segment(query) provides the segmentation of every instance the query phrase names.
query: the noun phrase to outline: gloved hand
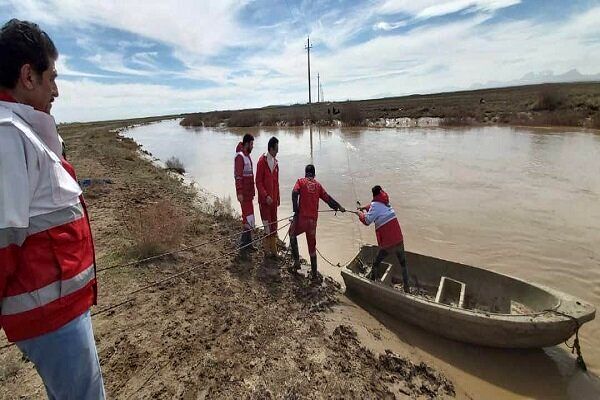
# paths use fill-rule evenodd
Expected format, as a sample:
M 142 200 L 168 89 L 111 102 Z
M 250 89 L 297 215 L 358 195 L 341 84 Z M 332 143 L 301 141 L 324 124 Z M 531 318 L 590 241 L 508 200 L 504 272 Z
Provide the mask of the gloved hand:
M 345 213 L 346 211 L 346 209 L 342 206 L 340 204 L 339 211 L 342 211 L 340 212 Z

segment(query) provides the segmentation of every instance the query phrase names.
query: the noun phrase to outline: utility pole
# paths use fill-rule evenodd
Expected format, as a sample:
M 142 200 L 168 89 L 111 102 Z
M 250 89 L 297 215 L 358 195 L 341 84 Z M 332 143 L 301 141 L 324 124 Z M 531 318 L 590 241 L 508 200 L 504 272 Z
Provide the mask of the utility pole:
M 320 93 L 320 75 L 318 72 L 318 88 L 317 86 L 318 94 L 318 99 L 317 103 L 320 103 L 321 102 Z
M 320 95 L 320 101 L 323 102 L 324 102 L 324 95 L 322 85 L 321 83 L 319 87 Z
M 308 59 L 308 85 L 309 93 L 308 100 L 309 106 L 311 103 L 311 90 L 310 63 L 310 50 L 312 47 L 310 44 L 310 39 L 308 36 L 307 40 L 307 44 L 305 47 L 306 51 L 307 49 Z

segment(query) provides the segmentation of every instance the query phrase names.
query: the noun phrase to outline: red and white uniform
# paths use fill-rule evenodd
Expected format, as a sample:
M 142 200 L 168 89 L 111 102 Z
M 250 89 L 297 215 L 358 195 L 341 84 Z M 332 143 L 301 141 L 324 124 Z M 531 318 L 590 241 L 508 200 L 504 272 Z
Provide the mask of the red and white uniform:
M 378 246 L 383 249 L 387 249 L 396 246 L 403 242 L 403 238 L 402 231 L 394 210 L 389 204 L 389 196 L 382 190 L 379 195 L 375 196 L 371 204 L 366 207 L 367 213 L 361 213 L 359 216 L 360 221 L 367 226 L 374 222 L 375 225 Z
M 331 198 L 319 182 L 315 178 L 299 178 L 292 191 L 299 193 L 299 203 L 298 218 L 292 225 L 290 229 L 290 234 L 296 236 L 302 233 L 306 234 L 309 253 L 310 256 L 316 256 L 316 233 L 319 204 L 320 199 L 326 202 L 330 202 Z
M 253 199 L 255 194 L 253 166 L 250 154 L 244 151 L 241 141 L 237 146 L 236 151 L 236 155 L 234 161 L 234 174 L 236 190 L 236 195 L 243 194 L 243 201 L 241 202 L 242 218 L 242 223 L 246 229 L 255 228 L 255 221 L 253 203 Z
M 5 101 L 10 99 L 4 94 L 0 102 L 0 327 L 4 329 L 9 341 L 20 341 L 54 331 L 87 311 L 96 301 L 97 294 L 93 242 L 84 202 L 72 166 L 61 157 L 62 148 L 54 120 L 51 116 L 26 105 Z
M 256 186 L 258 193 L 258 199 L 261 218 L 267 234 L 277 230 L 277 209 L 280 204 L 279 179 L 279 168 L 277 159 L 267 152 L 260 157 L 257 164 L 256 181 Z M 271 198 L 272 202 L 269 206 L 267 202 L 267 197 Z

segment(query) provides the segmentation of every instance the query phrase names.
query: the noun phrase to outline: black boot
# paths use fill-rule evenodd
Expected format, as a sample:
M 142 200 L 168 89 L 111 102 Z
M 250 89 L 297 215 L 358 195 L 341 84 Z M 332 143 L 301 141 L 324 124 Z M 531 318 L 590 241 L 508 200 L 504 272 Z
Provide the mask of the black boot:
M 247 231 L 242 234 L 241 239 L 241 245 L 242 249 L 241 250 L 249 251 L 254 252 L 252 251 L 257 251 L 257 248 L 253 246 L 252 241 L 252 233 L 251 231 Z
M 313 282 L 318 282 L 321 280 L 317 269 L 317 257 L 315 254 L 314 256 L 310 256 L 311 269 L 311 273 L 310 277 Z
M 296 271 L 300 269 L 300 262 L 298 246 L 297 237 L 293 236 L 290 236 L 290 244 L 293 261 L 293 265 L 291 269 L 291 270 Z

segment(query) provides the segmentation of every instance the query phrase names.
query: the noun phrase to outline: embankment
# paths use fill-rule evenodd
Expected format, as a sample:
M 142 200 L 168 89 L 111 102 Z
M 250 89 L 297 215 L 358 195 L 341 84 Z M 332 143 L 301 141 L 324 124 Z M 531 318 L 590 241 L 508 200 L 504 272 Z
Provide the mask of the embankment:
M 180 123 L 185 126 L 221 126 L 240 127 L 263 126 L 300 126 L 311 122 L 327 126 L 377 126 L 381 127 L 428 126 L 444 125 L 449 126 L 482 125 L 489 124 L 506 125 L 582 127 L 600 129 L 600 83 L 596 82 L 581 83 L 564 83 L 533 85 L 502 88 L 397 97 L 355 101 L 314 103 L 311 107 L 305 104 L 286 106 L 272 106 L 254 109 L 205 112 L 188 115 Z
M 363 346 L 351 324 L 325 324 L 325 316 L 341 295 L 338 285 L 328 279 L 320 287 L 311 286 L 304 275 L 291 275 L 286 269 L 289 259 L 265 262 L 260 251 L 244 259 L 235 254 L 236 239 L 222 240 L 240 230 L 239 222 L 230 215 L 227 204 L 200 196 L 176 175 L 159 168 L 146 158 L 140 157 L 138 145 L 117 135 L 115 129 L 146 120 L 64 125 L 59 129 L 67 144 L 68 157 L 75 166 L 80 178 L 90 178 L 92 183 L 85 191 L 95 238 L 99 270 L 165 251 L 205 242 L 209 243 L 144 263 L 98 271 L 99 303 L 94 312 L 102 311 L 127 299 L 131 301 L 94 317 L 94 327 L 108 398 L 217 398 L 221 399 L 310 398 L 445 398 L 461 396 L 450 381 L 420 360 L 409 360 L 391 352 L 373 353 Z M 23 359 L 16 347 L 0 352 L 0 399 L 45 398 L 44 388 L 32 365 Z M 136 295 L 127 295 L 141 289 Z

